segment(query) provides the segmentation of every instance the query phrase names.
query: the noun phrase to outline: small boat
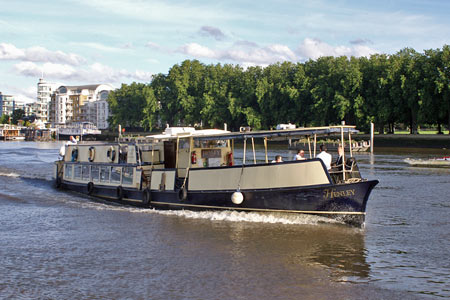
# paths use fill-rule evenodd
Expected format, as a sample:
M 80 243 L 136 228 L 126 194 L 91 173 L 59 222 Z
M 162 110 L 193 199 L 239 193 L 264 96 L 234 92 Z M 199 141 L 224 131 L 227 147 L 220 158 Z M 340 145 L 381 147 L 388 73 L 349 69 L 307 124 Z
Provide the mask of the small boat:
M 410 165 L 412 166 L 429 167 L 450 167 L 450 156 L 443 156 L 445 157 L 426 159 L 416 159 L 406 158 L 404 161 Z
M 16 141 L 25 140 L 25 136 L 24 131 L 25 127 L 22 127 L 14 125 L 5 124 L 1 124 L 0 127 L 0 140 L 9 141 Z
M 131 138 L 123 138 L 114 143 L 89 143 L 66 146 L 62 159 L 55 162 L 55 175 L 57 187 L 107 199 L 161 209 L 224 210 L 313 214 L 340 218 L 347 223 L 360 225 L 364 222 L 367 201 L 373 188 L 378 184 L 378 180 L 368 180 L 361 177 L 356 160 L 352 155 L 351 144 L 347 145 L 348 156 L 346 165 L 336 166 L 329 170 L 325 166 L 324 162 L 310 150 L 310 159 L 272 163 L 268 159 L 268 145 L 270 141 L 287 140 L 292 137 L 326 135 L 340 133 L 344 145 L 344 133 L 349 135 L 356 131 L 353 126 L 334 126 L 280 130 L 231 132 L 217 129 L 205 130 L 198 130 L 188 127 L 168 127 L 163 134 Z M 257 161 L 255 151 L 255 139 L 263 139 L 265 154 L 264 160 Z M 242 161 L 234 158 L 236 140 L 243 144 Z M 253 153 L 252 159 L 246 158 L 247 146 L 251 142 Z
M 353 153 L 354 152 L 367 152 L 370 148 L 370 141 L 362 141 L 358 142 L 354 140 L 351 144 Z M 290 150 L 297 150 L 302 149 L 306 146 L 308 145 L 307 141 L 302 141 L 298 140 L 298 141 L 291 142 L 288 146 L 289 151 Z M 333 142 L 322 142 L 324 143 L 321 143 L 326 145 L 328 150 L 331 151 L 336 151 L 340 143 L 340 141 L 335 141 Z

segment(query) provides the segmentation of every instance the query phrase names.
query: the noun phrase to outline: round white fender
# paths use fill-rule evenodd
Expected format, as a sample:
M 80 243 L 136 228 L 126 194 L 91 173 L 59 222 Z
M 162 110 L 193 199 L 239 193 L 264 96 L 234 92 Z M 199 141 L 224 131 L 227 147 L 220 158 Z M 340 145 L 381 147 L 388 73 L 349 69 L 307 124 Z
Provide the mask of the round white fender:
M 237 191 L 233 193 L 231 197 L 232 202 L 237 205 L 241 204 L 244 200 L 244 197 L 242 193 L 238 191 Z

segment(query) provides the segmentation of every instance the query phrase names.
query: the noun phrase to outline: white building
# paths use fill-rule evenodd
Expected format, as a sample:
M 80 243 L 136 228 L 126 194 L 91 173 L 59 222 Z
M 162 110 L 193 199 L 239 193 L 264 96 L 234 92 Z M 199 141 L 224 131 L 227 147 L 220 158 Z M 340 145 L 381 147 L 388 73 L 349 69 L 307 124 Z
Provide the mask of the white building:
M 15 100 L 14 96 L 10 95 L 2 95 L 2 99 L 1 103 L 2 105 L 1 109 L 1 113 L 0 115 L 4 115 L 3 114 L 11 116 L 14 110 L 18 109 L 22 109 L 24 108 L 24 104 L 19 102 L 16 100 Z
M 35 113 L 37 119 L 45 123 L 50 123 L 50 117 L 51 103 L 52 95 L 55 91 L 57 87 L 57 83 L 51 83 L 47 82 L 42 78 L 40 78 L 37 87 L 37 100 L 34 107 Z
M 110 91 L 114 89 L 111 85 L 103 84 L 99 84 L 95 85 L 73 86 L 61 86 L 57 89 L 52 98 L 52 107 L 51 111 L 52 115 L 51 122 L 56 125 L 60 125 L 75 122 L 91 122 L 96 125 L 98 129 L 104 129 L 108 128 L 108 124 L 107 119 L 109 115 L 109 106 L 106 99 Z

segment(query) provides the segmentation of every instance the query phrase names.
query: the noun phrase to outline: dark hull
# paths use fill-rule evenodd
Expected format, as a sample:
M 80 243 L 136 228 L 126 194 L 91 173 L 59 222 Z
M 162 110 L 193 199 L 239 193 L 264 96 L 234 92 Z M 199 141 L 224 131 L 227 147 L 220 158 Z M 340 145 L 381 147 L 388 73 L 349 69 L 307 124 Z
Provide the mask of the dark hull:
M 238 205 L 231 202 L 231 197 L 234 191 L 215 191 L 187 192 L 185 199 L 181 191 L 151 191 L 150 204 L 144 204 L 145 192 L 140 190 L 96 185 L 89 190 L 88 186 L 64 181 L 60 184 L 64 188 L 91 195 L 117 201 L 133 203 L 139 205 L 165 209 L 220 210 L 275 212 L 304 213 L 315 214 L 336 217 L 350 216 L 348 223 L 362 223 L 364 219 L 367 201 L 371 191 L 378 181 L 372 180 L 346 184 L 318 186 L 314 187 L 265 189 L 241 191 L 244 197 L 244 201 Z

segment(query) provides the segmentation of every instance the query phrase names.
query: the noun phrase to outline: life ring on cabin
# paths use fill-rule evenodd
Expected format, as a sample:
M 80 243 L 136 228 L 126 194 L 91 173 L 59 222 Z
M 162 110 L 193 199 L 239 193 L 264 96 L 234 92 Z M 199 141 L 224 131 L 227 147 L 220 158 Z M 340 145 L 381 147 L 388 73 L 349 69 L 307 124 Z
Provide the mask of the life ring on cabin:
M 93 162 L 95 158 L 95 147 L 92 146 L 90 147 L 88 152 L 89 156 L 88 158 L 89 162 Z
M 118 186 L 116 189 L 116 196 L 117 200 L 122 200 L 124 195 L 124 192 L 122 186 Z
M 178 193 L 178 197 L 180 201 L 185 201 L 187 198 L 187 191 L 185 187 L 184 187 L 180 189 Z
M 72 150 L 71 154 L 72 162 L 74 162 L 78 160 L 78 148 L 76 147 L 75 146 Z
M 94 190 L 94 184 L 93 182 L 89 182 L 87 185 L 87 189 L 88 195 L 92 195 Z
M 151 201 L 151 192 L 149 188 L 146 188 L 143 193 L 143 204 L 147 206 Z
M 116 151 L 113 146 L 110 146 L 108 150 L 107 151 L 107 158 L 112 162 L 116 161 L 115 160 L 116 155 Z
M 60 188 L 62 185 L 62 181 L 60 177 L 57 177 L 56 179 L 55 186 L 56 184 L 56 188 Z

